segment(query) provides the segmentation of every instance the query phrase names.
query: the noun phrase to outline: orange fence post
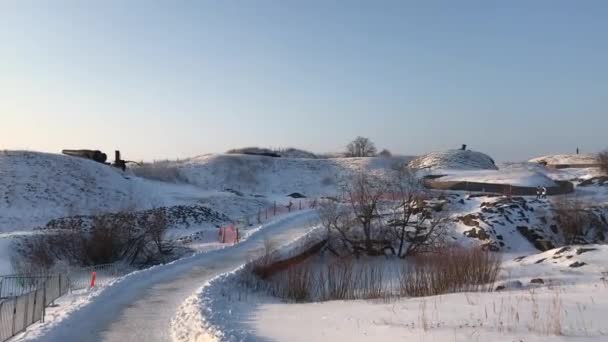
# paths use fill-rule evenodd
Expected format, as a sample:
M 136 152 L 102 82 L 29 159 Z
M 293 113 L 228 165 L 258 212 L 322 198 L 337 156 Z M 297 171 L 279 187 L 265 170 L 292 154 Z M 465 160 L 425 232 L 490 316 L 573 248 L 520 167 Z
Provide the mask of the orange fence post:
M 94 272 L 96 271 L 92 272 L 92 274 L 90 286 L 92 289 L 95 285 L 96 277 L 96 272 Z

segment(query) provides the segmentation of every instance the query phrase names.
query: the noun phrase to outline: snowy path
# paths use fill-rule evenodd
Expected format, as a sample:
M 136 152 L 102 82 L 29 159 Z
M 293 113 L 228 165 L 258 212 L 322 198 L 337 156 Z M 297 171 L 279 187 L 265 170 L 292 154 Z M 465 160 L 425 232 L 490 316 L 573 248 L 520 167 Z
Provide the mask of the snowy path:
M 40 341 L 170 341 L 170 323 L 180 304 L 213 277 L 235 269 L 250 259 L 263 254 L 265 238 L 270 238 L 277 246 L 288 243 L 306 234 L 316 221 L 316 214 L 311 210 L 290 215 L 267 225 L 244 242 L 233 247 L 202 254 L 133 274 L 103 291 L 93 302 L 74 313 L 40 337 Z

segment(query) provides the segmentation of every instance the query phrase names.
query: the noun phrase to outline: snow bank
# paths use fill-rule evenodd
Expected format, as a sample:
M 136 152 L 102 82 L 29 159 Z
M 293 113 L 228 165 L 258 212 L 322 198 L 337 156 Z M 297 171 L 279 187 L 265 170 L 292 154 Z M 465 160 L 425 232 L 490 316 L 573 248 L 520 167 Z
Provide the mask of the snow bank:
M 585 165 L 593 164 L 597 164 L 598 162 L 596 155 L 592 154 L 557 154 L 553 155 L 548 155 L 535 158 L 529 160 L 530 162 L 537 163 L 545 163 L 549 165 L 568 165 L 587 164 Z
M 605 317 L 608 312 L 608 289 L 602 285 L 591 284 L 557 289 L 539 288 L 534 291 L 514 291 L 494 293 L 465 293 L 425 298 L 405 299 L 389 303 L 368 301 L 334 302 L 307 304 L 256 303 L 253 299 L 248 306 L 240 305 L 233 308 L 232 316 L 247 318 L 241 325 L 242 330 L 248 332 L 242 339 L 224 339 L 228 341 L 288 341 L 292 342 L 323 341 L 349 341 L 353 342 L 392 341 L 502 341 L 506 342 L 519 341 L 533 342 L 550 341 L 574 341 L 583 338 L 587 341 L 605 341 L 608 330 Z M 243 309 L 243 312 L 235 313 L 234 309 Z
M 195 331 L 209 341 L 393 341 L 401 340 L 430 341 L 569 341 L 583 338 L 590 341 L 604 341 L 608 332 L 605 318 L 608 313 L 608 283 L 600 278 L 608 265 L 608 247 L 595 246 L 574 246 L 567 250 L 558 249 L 507 262 L 501 276 L 503 283 L 521 284 L 507 291 L 494 292 L 459 293 L 425 298 L 406 298 L 389 301 L 338 301 L 302 304 L 284 303 L 263 293 L 251 291 L 239 286 L 237 273 L 228 274 L 214 280 L 189 302 L 190 317 L 196 317 L 191 326 L 183 326 L 184 330 Z M 200 341 L 184 335 L 175 341 Z M 588 263 L 576 268 L 570 266 L 575 263 Z M 197 305 L 202 313 L 196 313 Z M 571 281 L 564 282 L 566 275 Z
M 264 296 L 258 293 L 253 296 L 251 290 L 240 284 L 240 277 L 247 265 L 243 265 L 236 270 L 217 276 L 208 282 L 182 304 L 178 310 L 171 324 L 171 335 L 174 342 L 233 341 L 246 341 L 251 337 L 248 331 L 240 329 L 242 322 L 249 319 L 241 315 L 252 303 L 244 298 L 257 300 L 258 296 Z M 279 255 L 289 255 L 295 251 L 307 245 L 309 241 L 318 239 L 322 231 L 321 226 L 317 226 L 305 234 L 280 247 L 276 252 Z M 266 301 L 278 301 L 270 297 L 265 296 Z
M 537 187 L 535 186 L 554 187 L 558 185 L 550 178 L 543 173 L 527 170 L 483 170 L 455 171 L 451 170 L 446 172 L 449 174 L 438 179 L 440 181 L 463 181 L 484 183 L 497 184 L 504 184 L 516 186 Z
M 487 155 L 482 153 L 469 150 L 446 150 L 448 151 L 433 152 L 423 155 L 413 160 L 409 163 L 410 167 L 417 169 L 446 169 L 469 170 L 496 170 L 497 168 L 493 159 Z

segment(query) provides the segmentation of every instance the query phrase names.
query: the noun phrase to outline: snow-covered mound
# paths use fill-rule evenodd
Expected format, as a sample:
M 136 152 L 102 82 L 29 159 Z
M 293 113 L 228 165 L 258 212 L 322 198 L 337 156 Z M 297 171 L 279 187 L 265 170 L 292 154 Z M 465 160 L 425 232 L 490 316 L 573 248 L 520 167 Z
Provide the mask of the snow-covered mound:
M 279 153 L 281 157 L 288 158 L 297 158 L 310 159 L 314 159 L 318 157 L 314 154 L 310 152 L 303 150 L 293 148 L 289 148 L 284 150 L 280 150 Z
M 232 149 L 226 152 L 229 154 L 242 154 L 253 155 L 270 156 L 288 158 L 295 158 L 314 159 L 318 157 L 314 154 L 304 150 L 294 148 L 278 149 L 272 149 L 256 147 L 244 147 L 246 148 Z
M 549 165 L 594 165 L 598 163 L 597 156 L 593 154 L 557 154 L 555 155 L 550 155 L 534 158 L 528 161 L 535 163 L 541 163 Z
M 493 159 L 484 153 L 467 150 L 446 150 L 448 151 L 433 152 L 423 155 L 413 160 L 409 163 L 410 167 L 417 169 L 446 169 L 469 170 L 496 170 L 498 169 Z
M 393 164 L 407 162 L 407 157 L 385 158 L 351 158 L 317 159 L 275 158 L 262 156 L 248 155 L 215 154 L 200 156 L 177 162 L 171 166 L 178 168 L 181 176 L 189 183 L 204 189 L 222 191 L 228 189 L 247 195 L 256 194 L 268 196 L 285 196 L 296 192 L 309 197 L 335 194 L 339 189 L 340 183 L 348 176 L 365 170 L 378 175 L 383 175 L 390 171 Z
M 28 229 L 34 225 L 45 224 L 49 219 L 85 212 L 103 212 L 119 210 L 142 200 L 144 190 L 138 182 L 128 179 L 122 171 L 90 160 L 54 154 L 20 151 L 0 151 L 0 232 Z
M 518 170 L 472 170 L 453 172 L 445 176 L 438 179 L 440 181 L 462 181 L 483 183 L 496 184 L 504 184 L 516 186 L 537 187 L 535 186 L 554 187 L 558 185 L 555 182 L 545 174 L 529 170 L 520 169 Z

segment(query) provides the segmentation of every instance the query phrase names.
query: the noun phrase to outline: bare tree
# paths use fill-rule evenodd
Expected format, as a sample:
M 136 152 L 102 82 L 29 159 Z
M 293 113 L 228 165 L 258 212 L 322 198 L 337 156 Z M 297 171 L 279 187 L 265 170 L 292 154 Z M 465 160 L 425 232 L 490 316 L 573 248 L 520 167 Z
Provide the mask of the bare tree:
M 379 208 L 382 198 L 386 193 L 387 187 L 384 181 L 366 173 L 358 173 L 345 187 L 345 196 L 350 206 L 355 219 L 360 224 L 363 234 L 364 246 L 365 252 L 369 255 L 374 255 L 379 254 L 378 250 L 374 248 L 375 244 L 383 241 L 374 241 L 374 222 L 380 218 Z
M 336 201 L 330 200 L 324 200 L 318 207 L 319 216 L 322 225 L 327 231 L 327 249 L 335 255 L 339 255 L 338 248 L 346 250 L 350 252 L 356 249 L 358 242 L 356 237 L 353 233 L 355 225 L 353 221 L 352 212 L 349 207 L 345 207 Z M 341 244 L 341 246 L 335 246 L 333 242 L 336 233 Z
M 597 157 L 600 167 L 600 168 L 604 173 L 608 175 L 608 150 L 602 152 L 600 152 Z
M 399 245 L 396 255 L 401 258 L 415 254 L 425 247 L 432 247 L 440 242 L 445 234 L 445 225 L 447 221 L 445 213 L 441 213 L 444 208 L 444 202 L 434 203 L 425 199 L 426 195 L 420 178 L 416 176 L 416 171 L 409 168 L 406 164 L 400 163 L 393 166 L 393 176 L 390 183 L 392 195 L 396 202 L 392 210 L 392 218 L 388 224 L 393 228 L 395 237 Z
M 392 157 L 392 153 L 387 149 L 383 149 L 382 151 L 378 153 L 378 156 L 385 158 L 389 158 Z
M 377 150 L 375 144 L 368 138 L 359 136 L 348 144 L 346 148 L 346 157 L 371 157 L 376 155 Z

